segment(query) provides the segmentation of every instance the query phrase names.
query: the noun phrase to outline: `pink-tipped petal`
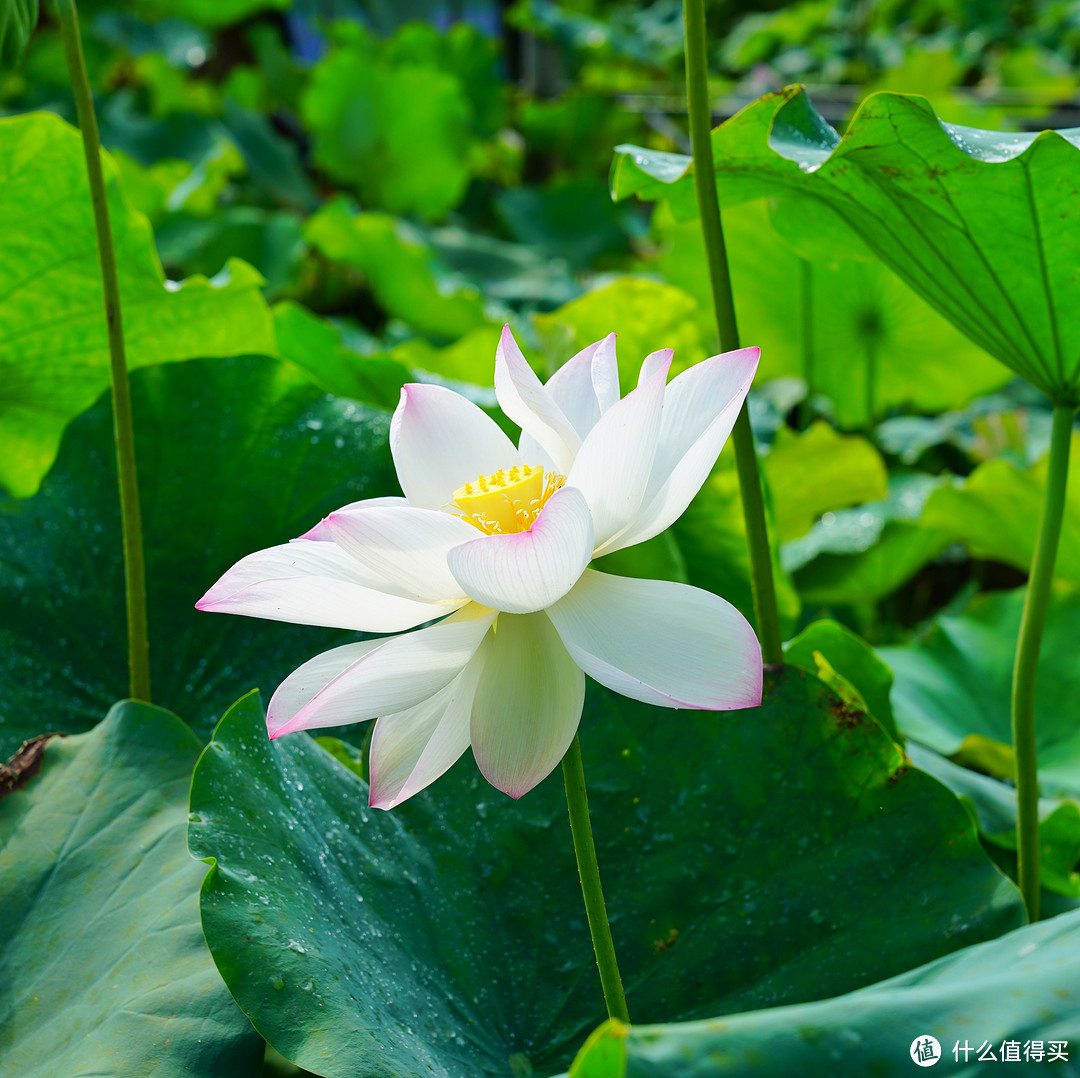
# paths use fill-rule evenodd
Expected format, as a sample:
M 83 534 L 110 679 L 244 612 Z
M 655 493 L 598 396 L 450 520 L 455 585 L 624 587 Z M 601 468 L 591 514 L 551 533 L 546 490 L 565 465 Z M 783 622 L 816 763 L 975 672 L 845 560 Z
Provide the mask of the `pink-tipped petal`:
M 662 369 L 667 372 L 673 359 L 674 353 L 673 349 L 667 348 L 650 353 L 643 362 L 639 373 L 638 386 L 642 385 Z
M 505 326 L 497 349 L 495 376 L 495 390 L 502 411 L 534 439 L 543 449 L 559 473 L 566 474 L 582 441 L 570 421 L 556 402 L 551 392 L 542 384 L 525 359 L 512 335 L 509 326 Z
M 577 487 L 584 494 L 593 519 L 596 554 L 604 553 L 607 541 L 636 518 L 651 472 L 661 425 L 667 367 L 660 363 L 652 376 L 607 411 L 596 424 L 582 445 L 567 479 L 567 485 Z
M 409 709 L 435 694 L 452 680 L 470 660 L 495 617 L 495 613 L 472 603 L 436 625 L 406 634 L 339 647 L 313 658 L 289 675 L 273 695 L 267 712 L 267 724 L 271 739 L 295 731 L 353 723 Z
M 490 642 L 490 633 L 461 673 L 445 687 L 429 699 L 405 711 L 381 717 L 376 721 L 370 747 L 370 783 L 369 804 L 374 808 L 390 809 L 422 790 L 445 772 L 469 746 L 471 712 L 476 689 Z
M 434 510 L 394 506 L 336 512 L 327 517 L 326 524 L 333 541 L 368 569 L 396 583 L 408 595 L 424 600 L 458 600 L 465 595 L 447 565 L 447 551 L 477 536 L 477 529 L 458 517 Z
M 383 506 L 396 506 L 401 507 L 408 506 L 409 502 L 406 498 L 398 496 L 388 496 L 369 499 L 365 499 L 348 504 L 336 510 L 336 512 L 347 512 L 364 508 L 369 508 Z M 298 538 L 300 539 L 322 541 L 333 541 L 325 522 L 328 518 L 324 518 Z
M 576 733 L 584 699 L 584 675 L 571 658 L 543 612 L 523 615 L 500 614 L 474 700 L 471 725 L 471 741 L 477 764 L 490 783 L 517 799 L 548 775 L 561 760 Z
M 453 603 L 421 601 L 403 594 L 393 582 L 363 566 L 334 544 L 301 539 L 250 554 L 229 569 L 195 605 L 199 610 L 237 614 L 287 622 L 373 632 L 399 632 L 440 617 L 464 604 L 464 598 Z
M 730 603 L 704 590 L 669 581 L 624 578 L 587 570 L 573 591 L 546 611 L 574 661 L 598 682 L 630 698 L 665 707 L 724 710 L 754 707 L 760 704 L 762 687 L 761 649 L 749 623 Z
M 747 348 L 710 358 L 682 372 L 666 388 L 662 423 L 652 470 L 639 513 L 621 533 L 612 538 L 605 552 L 631 546 L 658 535 L 683 513 L 708 476 L 735 423 L 757 367 L 759 348 Z
M 594 545 L 592 519 L 583 495 L 573 487 L 563 487 L 552 495 L 530 529 L 520 533 L 490 535 L 475 539 L 454 548 L 447 555 L 447 563 L 460 589 L 471 598 L 493 609 L 519 614 L 540 610 L 559 599 L 571 589 L 589 563 Z
M 410 504 L 419 508 L 438 509 L 449 503 L 454 490 L 477 478 L 522 463 L 518 451 L 494 421 L 472 402 L 445 387 L 426 384 L 408 384 L 402 388 L 401 399 L 391 421 L 390 445 L 399 481 Z

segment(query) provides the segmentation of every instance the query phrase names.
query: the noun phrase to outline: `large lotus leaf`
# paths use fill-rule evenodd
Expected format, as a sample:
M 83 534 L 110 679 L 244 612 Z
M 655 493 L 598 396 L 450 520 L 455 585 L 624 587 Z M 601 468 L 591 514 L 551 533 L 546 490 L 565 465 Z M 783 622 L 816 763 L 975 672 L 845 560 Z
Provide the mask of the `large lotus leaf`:
M 185 847 L 188 787 L 200 742 L 174 715 L 149 705 L 127 702 L 116 705 L 91 733 L 48 741 L 40 771 L 0 802 L 0 1044 L 5 1073 L 25 1078 L 56 1078 L 61 1075 L 130 1076 L 252 1078 L 258 1075 L 264 1045 L 230 997 L 212 961 L 200 928 L 198 890 L 206 869 L 191 859 Z
M 775 536 L 777 541 L 786 542 L 804 535 L 823 513 L 863 502 L 882 499 L 888 494 L 888 477 L 884 462 L 872 445 L 860 436 L 838 434 L 828 423 L 816 422 L 800 435 L 785 427 L 779 429 L 768 454 L 761 462 L 770 488 L 776 523 Z
M 1008 380 L 1008 372 L 953 327 L 880 262 L 854 259 L 850 242 L 838 244 L 831 219 L 822 219 L 823 204 L 804 196 L 780 200 L 771 213 L 766 199 L 724 208 L 723 221 L 741 340 L 763 348 L 757 382 L 790 374 L 804 379 L 811 394 L 823 394 L 831 400 L 837 420 L 845 426 L 865 426 L 890 408 L 910 407 L 933 412 L 962 406 L 977 395 L 998 388 Z M 708 339 L 713 339 L 713 314 L 700 223 L 695 219 L 677 222 L 665 204 L 654 212 L 653 227 L 661 246 L 650 266 L 699 300 L 698 314 Z M 780 312 L 777 296 L 788 297 Z M 794 234 L 793 219 L 803 231 Z
M 109 384 L 109 359 L 101 281 L 82 142 L 77 130 L 54 115 L 39 113 L 0 119 L 0 217 L 4 222 L 0 283 L 0 485 L 21 498 L 33 494 L 54 459 L 65 425 L 89 407 Z M 242 262 L 232 261 L 218 279 L 194 278 L 181 287 L 166 287 L 148 223 L 124 203 L 111 160 L 104 158 L 116 248 L 129 368 L 199 357 L 275 351 L 270 313 L 259 293 L 259 276 Z
M 240 692 L 254 684 L 269 691 L 314 648 L 345 642 L 349 634 L 193 610 L 193 604 L 229 566 L 250 552 L 301 535 L 324 514 L 359 498 L 399 493 L 387 450 L 388 415 L 334 398 L 279 361 L 259 357 L 175 364 L 133 372 L 132 387 L 149 590 L 152 695 L 208 736 L 217 717 Z M 112 423 L 108 401 L 102 401 L 68 428 L 57 463 L 34 499 L 0 505 L 0 748 L 0 756 L 15 750 L 23 739 L 51 729 L 86 730 L 127 687 L 121 545 L 115 483 Z
M 930 496 L 922 516 L 922 524 L 965 544 L 974 556 L 1005 562 L 1026 571 L 1031 564 L 1045 495 L 1049 455 L 1025 471 L 1006 459 L 993 459 L 981 465 L 965 480 L 941 487 Z M 1080 584 L 1080 467 L 1073 467 L 1069 475 L 1061 539 L 1055 564 L 1055 576 L 1074 584 Z M 1080 459 L 1080 434 L 1074 434 L 1071 447 L 1074 460 Z
M 445 340 L 454 340 L 487 321 L 482 297 L 476 288 L 446 271 L 425 241 L 403 221 L 380 213 L 354 213 L 346 203 L 338 201 L 326 205 L 306 223 L 305 236 L 323 255 L 361 272 L 375 297 L 389 315 L 403 319 L 422 333 Z
M 992 593 L 976 598 L 961 616 L 941 616 L 924 636 L 909 646 L 881 648 L 877 653 L 894 671 L 892 702 L 898 725 L 908 736 L 948 756 L 959 752 L 968 737 L 975 736 L 1006 745 L 1011 743 L 1009 702 L 1012 667 L 1024 598 L 1023 591 Z M 1080 668 L 1076 661 L 1076 642 L 1080 637 L 1080 592 L 1059 588 L 1052 595 L 1039 658 L 1035 707 L 1040 783 L 1045 795 L 1080 795 L 1080 725 L 1076 722 L 1080 688 Z
M 1079 1074 L 1076 1045 L 1080 1037 L 1080 1014 L 1075 987 L 1080 974 L 1080 911 L 1074 911 L 935 961 L 884 982 L 839 998 L 686 1024 L 645 1027 L 609 1023 L 595 1033 L 571 1069 L 570 1078 L 767 1078 L 784 1073 L 807 1078 L 896 1078 L 916 1073 L 912 1053 L 916 1040 L 928 1035 L 938 1040 L 943 1073 L 971 1076 L 996 1073 L 1005 1051 L 1003 1042 L 1015 1042 L 1019 1073 Z M 1059 1042 L 1059 1062 L 1050 1063 L 1051 1042 Z M 1033 1041 L 1038 1041 L 1042 1056 L 1030 1054 Z
M 268 742 L 261 707 L 249 696 L 225 716 L 192 779 L 191 852 L 214 863 L 203 889 L 203 927 L 222 976 L 259 1031 L 287 1058 L 329 1076 L 550 1074 L 562 1068 L 604 1011 L 586 927 L 558 772 L 516 804 L 486 785 L 468 756 L 428 790 L 388 813 L 368 809 L 365 782 L 303 733 Z M 631 1015 L 640 1022 L 694 1017 L 816 998 L 853 988 L 1014 927 L 1023 920 L 1015 888 L 983 856 L 965 810 L 941 785 L 911 768 L 875 721 L 846 706 L 817 679 L 790 666 L 769 672 L 763 708 L 724 714 L 657 710 L 589 685 L 581 732 L 599 860 Z
M 848 223 L 868 246 L 932 305 L 986 351 L 1056 399 L 1074 400 L 1080 367 L 1080 206 L 1075 183 L 1080 156 L 1080 131 L 1005 134 L 943 124 L 923 97 L 878 93 L 864 101 L 841 138 L 813 108 L 803 90 L 795 86 L 756 101 L 712 133 L 722 201 L 737 202 L 767 194 L 798 192 L 822 199 Z M 672 197 L 683 210 L 690 208 L 689 158 L 620 146 L 612 175 L 616 196 Z
M 546 314 L 534 314 L 533 319 L 540 334 L 544 353 L 554 370 L 580 349 L 616 331 L 619 374 L 624 394 L 636 384 L 642 362 L 650 352 L 666 348 L 675 350 L 671 376 L 705 358 L 707 354 L 695 317 L 697 305 L 692 296 L 671 285 L 641 277 L 623 276 Z
M 458 78 L 450 72 L 408 61 L 398 64 L 386 62 L 368 36 L 355 32 L 317 64 L 302 100 L 302 114 L 313 137 L 315 162 L 336 180 L 353 185 L 366 204 L 395 213 L 417 213 L 427 218 L 438 218 L 461 201 L 470 177 L 469 149 L 472 143 L 473 110 Z

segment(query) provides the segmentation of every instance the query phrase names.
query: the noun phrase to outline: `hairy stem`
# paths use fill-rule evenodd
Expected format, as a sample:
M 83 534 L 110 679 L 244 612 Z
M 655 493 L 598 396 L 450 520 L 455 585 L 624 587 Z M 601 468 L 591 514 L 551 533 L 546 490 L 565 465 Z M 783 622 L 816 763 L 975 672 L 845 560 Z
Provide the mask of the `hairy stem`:
M 130 688 L 131 698 L 150 700 L 149 658 L 144 557 L 136 471 L 130 395 L 125 357 L 119 288 L 95 111 L 83 56 L 75 0 L 56 0 L 61 32 L 85 153 L 101 273 L 110 360 L 114 426 L 123 538 Z
M 1030 922 L 1038 921 L 1040 896 L 1040 865 L 1036 736 L 1034 707 L 1038 659 L 1051 588 L 1064 511 L 1074 406 L 1058 403 L 1054 408 L 1046 495 L 1023 610 L 1014 665 L 1012 692 L 1012 735 L 1016 763 L 1018 868 L 1020 886 Z
M 591 828 L 579 738 L 576 734 L 562 761 L 570 824 L 580 881 L 596 960 L 609 1017 L 630 1023 L 623 985 L 620 977 L 598 870 L 595 847 Z
M 711 141 L 711 116 L 708 97 L 706 38 L 704 0 L 683 0 L 686 47 L 687 94 L 695 188 L 704 238 L 714 310 L 721 350 L 728 351 L 739 348 L 738 331 L 716 187 Z M 751 579 L 756 625 L 765 663 L 775 663 L 783 661 L 782 643 L 771 556 L 758 461 L 745 401 L 732 433 L 751 564 Z

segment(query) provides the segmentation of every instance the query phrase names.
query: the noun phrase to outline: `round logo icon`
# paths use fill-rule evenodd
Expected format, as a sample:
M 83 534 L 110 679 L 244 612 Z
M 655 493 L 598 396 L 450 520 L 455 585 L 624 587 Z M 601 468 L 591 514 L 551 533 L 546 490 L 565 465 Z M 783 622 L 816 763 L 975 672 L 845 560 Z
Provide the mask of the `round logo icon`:
M 931 1067 L 941 1060 L 941 1047 L 937 1039 L 930 1035 L 925 1034 L 917 1037 L 912 1041 L 910 1048 L 911 1059 L 920 1067 Z

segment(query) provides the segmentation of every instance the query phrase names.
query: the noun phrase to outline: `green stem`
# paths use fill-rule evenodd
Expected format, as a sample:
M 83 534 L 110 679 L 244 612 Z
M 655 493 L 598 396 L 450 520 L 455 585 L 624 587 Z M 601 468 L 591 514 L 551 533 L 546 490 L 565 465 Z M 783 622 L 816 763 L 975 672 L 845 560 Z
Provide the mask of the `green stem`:
M 683 0 L 686 49 L 687 94 L 695 189 L 703 231 L 716 323 L 722 352 L 739 348 L 738 331 L 716 187 L 711 141 L 711 114 L 708 97 L 706 39 L 704 0 Z M 782 642 L 758 461 L 745 401 L 732 433 L 748 541 L 755 620 L 765 663 L 783 662 Z
M 1038 659 L 1051 588 L 1064 511 L 1073 415 L 1073 405 L 1057 403 L 1054 408 L 1046 493 L 1021 621 L 1013 675 L 1012 698 L 1012 734 L 1016 765 L 1018 870 L 1020 886 L 1030 922 L 1038 921 L 1040 894 L 1040 865 L 1036 736 L 1034 707 Z
M 816 380 L 813 329 L 813 267 L 810 261 L 800 257 L 799 300 L 800 322 L 800 339 L 802 358 L 803 375 L 806 386 L 806 395 L 799 409 L 799 429 L 804 430 L 809 426 L 811 413 L 811 402 L 816 391 Z
M 589 814 L 579 738 L 576 734 L 562 761 L 570 824 L 579 874 L 593 946 L 609 1017 L 629 1023 L 629 1016 L 612 940 L 599 874 Z
M 125 567 L 130 689 L 131 698 L 150 701 L 148 637 L 143 546 L 136 471 L 130 395 L 125 357 L 120 298 L 97 124 L 91 91 L 85 67 L 74 0 L 56 0 L 61 32 L 85 153 L 101 271 L 110 360 L 113 409 Z

